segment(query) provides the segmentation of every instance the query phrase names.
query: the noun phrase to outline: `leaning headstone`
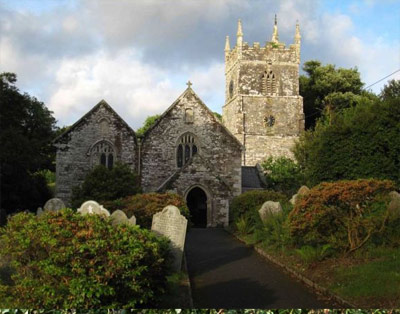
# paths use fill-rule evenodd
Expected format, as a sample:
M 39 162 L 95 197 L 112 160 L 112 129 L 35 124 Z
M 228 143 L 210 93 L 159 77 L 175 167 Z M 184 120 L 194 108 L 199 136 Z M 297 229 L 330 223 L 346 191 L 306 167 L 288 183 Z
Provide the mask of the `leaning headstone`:
M 43 214 L 43 211 L 41 207 L 38 207 L 36 214 L 38 218 L 39 217 Z
M 129 217 L 128 223 L 131 225 L 136 225 L 136 218 L 133 214 L 130 219 Z
M 44 206 L 44 211 L 58 211 L 66 207 L 64 203 L 61 199 L 57 198 L 52 198 L 47 201 Z
M 90 200 L 85 202 L 81 205 L 81 206 L 77 211 L 81 213 L 83 215 L 90 214 L 94 214 L 106 216 L 110 216 L 109 212 L 105 209 L 104 209 L 102 205 L 98 204 L 96 201 Z
M 302 196 L 308 194 L 310 190 L 307 186 L 304 185 L 300 187 L 296 194 L 294 194 L 290 200 L 290 203 L 293 205 L 295 205 L 296 201 L 299 196 Z
M 112 220 L 112 224 L 115 225 L 124 224 L 128 224 L 128 219 L 126 215 L 123 211 L 119 210 L 117 210 L 113 212 L 110 217 Z
M 171 250 L 174 256 L 173 269 L 176 271 L 181 271 L 181 266 L 183 253 L 186 233 L 187 223 L 187 219 L 181 215 L 179 210 L 176 206 L 169 205 L 160 212 L 156 213 L 153 217 L 151 230 L 159 234 L 166 236 L 171 242 Z
M 391 200 L 388 206 L 389 213 L 390 212 L 391 212 L 395 214 L 400 214 L 400 195 L 398 192 L 394 191 L 393 191 L 389 193 L 389 195 Z
M 259 214 L 262 221 L 266 221 L 267 220 L 269 216 L 282 212 L 282 207 L 280 203 L 279 202 L 267 201 L 262 206 L 259 211 Z

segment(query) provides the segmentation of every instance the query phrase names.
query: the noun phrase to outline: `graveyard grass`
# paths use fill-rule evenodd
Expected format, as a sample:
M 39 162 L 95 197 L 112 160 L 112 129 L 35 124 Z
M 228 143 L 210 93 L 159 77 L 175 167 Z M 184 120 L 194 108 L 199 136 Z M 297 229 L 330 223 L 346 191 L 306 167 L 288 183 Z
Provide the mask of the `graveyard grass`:
M 282 247 L 278 248 L 262 242 L 258 246 L 276 260 L 292 269 L 321 286 L 351 303 L 362 308 L 400 308 L 400 248 L 380 247 L 369 247 L 354 253 L 354 255 L 327 258 L 321 261 L 316 261 L 306 262 L 300 255 L 296 249 L 288 247 Z M 254 234 L 242 235 L 236 235 L 247 244 L 251 246 L 257 245 L 257 239 L 255 239 Z

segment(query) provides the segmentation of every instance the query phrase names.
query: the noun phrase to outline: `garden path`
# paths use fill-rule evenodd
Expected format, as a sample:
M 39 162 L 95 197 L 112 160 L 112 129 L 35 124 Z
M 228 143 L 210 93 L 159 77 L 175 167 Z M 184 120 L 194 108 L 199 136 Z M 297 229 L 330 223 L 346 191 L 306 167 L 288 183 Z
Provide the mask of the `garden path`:
M 317 298 L 315 294 L 302 284 L 284 273 L 276 266 L 270 263 L 256 253 L 253 249 L 238 241 L 223 229 L 203 228 L 193 228 L 188 231 L 185 247 L 189 274 L 191 285 L 194 308 L 326 308 L 333 307 Z

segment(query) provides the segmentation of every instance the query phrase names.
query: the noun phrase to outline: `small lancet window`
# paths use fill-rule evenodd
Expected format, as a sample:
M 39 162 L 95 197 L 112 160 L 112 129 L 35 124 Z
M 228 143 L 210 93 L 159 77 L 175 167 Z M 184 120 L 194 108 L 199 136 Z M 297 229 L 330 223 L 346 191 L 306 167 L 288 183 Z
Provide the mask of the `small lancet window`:
M 113 165 L 114 157 L 112 154 L 109 154 L 108 157 L 108 161 L 107 165 L 108 169 L 112 169 Z
M 198 151 L 198 149 L 195 143 L 196 143 L 195 139 L 193 135 L 189 133 L 187 133 L 182 136 L 178 142 L 179 143 L 177 149 L 177 167 L 180 168 L 188 162 Z
M 106 166 L 106 154 L 104 153 L 102 153 L 100 159 L 100 164 L 104 166 Z
M 233 80 L 231 80 L 229 86 L 229 98 L 232 98 L 233 97 L 233 93 L 234 85 Z

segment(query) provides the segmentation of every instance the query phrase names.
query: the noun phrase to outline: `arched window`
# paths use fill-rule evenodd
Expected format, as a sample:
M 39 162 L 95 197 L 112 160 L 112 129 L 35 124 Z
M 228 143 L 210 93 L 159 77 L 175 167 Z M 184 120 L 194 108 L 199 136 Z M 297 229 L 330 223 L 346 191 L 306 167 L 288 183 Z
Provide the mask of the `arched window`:
M 100 164 L 110 169 L 112 168 L 114 163 L 115 157 L 115 151 L 112 144 L 110 142 L 106 141 L 101 141 L 97 143 L 90 149 L 89 154 L 92 166 L 95 166 Z
M 266 73 L 265 78 L 265 85 L 263 86 L 267 95 L 271 95 L 276 94 L 276 79 L 275 74 L 271 71 L 268 72 L 270 73 Z
M 195 139 L 193 135 L 189 133 L 186 133 L 180 138 L 178 142 L 177 153 L 177 167 L 181 167 L 189 161 L 191 157 L 193 157 L 198 151 L 198 150 Z

